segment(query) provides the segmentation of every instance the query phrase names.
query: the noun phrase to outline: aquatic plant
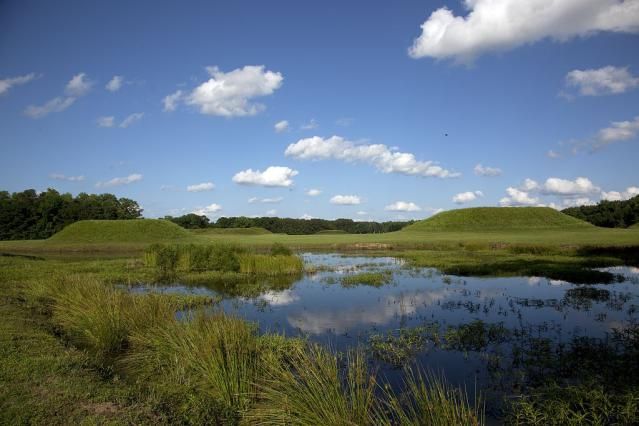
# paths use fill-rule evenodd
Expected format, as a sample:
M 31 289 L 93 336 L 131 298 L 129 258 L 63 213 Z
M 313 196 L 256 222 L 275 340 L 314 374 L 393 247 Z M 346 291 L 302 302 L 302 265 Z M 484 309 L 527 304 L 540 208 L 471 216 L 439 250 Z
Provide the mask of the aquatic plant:
M 383 271 L 381 272 L 364 272 L 348 275 L 341 277 L 340 281 L 342 285 L 346 287 L 350 286 L 361 285 L 367 285 L 377 287 L 379 287 L 392 282 L 393 275 L 391 271 Z

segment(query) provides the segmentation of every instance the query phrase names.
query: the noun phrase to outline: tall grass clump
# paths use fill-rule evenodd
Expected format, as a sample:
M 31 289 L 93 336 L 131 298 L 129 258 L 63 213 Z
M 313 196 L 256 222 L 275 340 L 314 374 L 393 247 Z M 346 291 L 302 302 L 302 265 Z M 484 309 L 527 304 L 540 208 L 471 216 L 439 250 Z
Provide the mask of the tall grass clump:
M 298 256 L 278 255 L 243 254 L 238 256 L 240 267 L 240 272 L 245 274 L 258 275 L 283 275 L 298 274 L 303 271 L 304 266 L 302 261 Z
M 266 372 L 264 383 L 260 388 L 260 401 L 247 417 L 249 424 L 324 425 L 370 425 L 384 423 L 375 394 L 377 383 L 374 375 L 369 373 L 365 357 L 360 351 L 349 352 L 346 360 L 347 370 L 340 368 L 340 360 L 337 356 L 317 345 L 295 348 L 289 353 L 288 362 L 271 365 Z
M 460 389 L 453 387 L 446 382 L 443 376 L 438 376 L 431 373 L 424 374 L 420 372 L 415 373 L 410 369 L 406 369 L 404 382 L 405 386 L 404 394 L 399 395 L 391 391 L 387 391 L 387 403 L 394 424 L 410 426 L 448 426 L 452 425 L 469 426 L 476 426 L 485 424 L 484 410 L 478 397 L 474 407 L 469 404 L 466 393 Z
M 128 372 L 143 383 L 154 383 L 157 391 L 163 394 L 170 403 L 177 405 L 177 411 L 200 421 L 215 423 L 236 423 L 256 399 L 256 384 L 260 376 L 261 366 L 260 344 L 256 334 L 256 327 L 240 319 L 218 314 L 208 317 L 201 316 L 189 321 L 176 321 L 133 334 L 131 348 L 124 362 Z

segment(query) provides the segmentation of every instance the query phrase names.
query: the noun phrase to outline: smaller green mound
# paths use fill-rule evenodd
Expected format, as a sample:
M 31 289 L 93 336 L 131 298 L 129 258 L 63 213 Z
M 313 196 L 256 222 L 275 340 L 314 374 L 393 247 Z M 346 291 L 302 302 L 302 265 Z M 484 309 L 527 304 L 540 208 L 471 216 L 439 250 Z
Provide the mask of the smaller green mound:
M 59 232 L 50 237 L 47 241 L 59 243 L 103 243 L 107 242 L 128 243 L 145 243 L 161 241 L 186 240 L 193 238 L 185 229 L 169 221 L 158 219 L 136 219 L 132 220 L 88 220 L 76 222 L 69 225 Z
M 344 234 L 349 234 L 345 231 L 341 230 L 323 230 L 316 232 L 316 235 L 325 235 Z
M 460 209 L 442 212 L 430 218 L 408 226 L 399 232 L 442 231 L 489 231 L 512 230 L 549 229 L 576 229 L 593 228 L 594 226 L 588 223 L 567 215 L 548 207 L 481 207 L 475 208 Z
M 259 227 L 250 227 L 248 228 L 216 228 L 194 229 L 190 231 L 194 233 L 200 235 L 260 235 L 271 234 L 271 232 L 263 228 Z

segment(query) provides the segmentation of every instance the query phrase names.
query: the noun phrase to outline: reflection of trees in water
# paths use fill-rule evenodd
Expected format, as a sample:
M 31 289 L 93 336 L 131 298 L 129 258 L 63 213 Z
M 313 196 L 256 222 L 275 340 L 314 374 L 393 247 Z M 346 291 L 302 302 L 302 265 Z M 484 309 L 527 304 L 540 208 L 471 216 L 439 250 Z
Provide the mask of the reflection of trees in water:
M 235 297 L 254 298 L 266 293 L 273 292 L 277 292 L 291 289 L 294 284 L 302 278 L 302 273 L 276 276 L 252 277 L 246 276 L 231 280 L 222 278 L 218 279 L 213 279 L 202 282 L 198 282 L 198 285 L 204 286 L 213 290 L 224 297 L 231 298 Z

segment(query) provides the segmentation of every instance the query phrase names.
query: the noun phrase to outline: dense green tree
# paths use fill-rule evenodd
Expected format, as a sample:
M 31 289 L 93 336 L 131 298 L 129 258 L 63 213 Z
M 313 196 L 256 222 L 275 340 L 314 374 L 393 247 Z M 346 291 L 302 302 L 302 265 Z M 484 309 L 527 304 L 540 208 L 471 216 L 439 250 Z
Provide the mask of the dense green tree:
M 81 193 L 75 198 L 70 193 L 61 194 L 52 188 L 38 194 L 33 188 L 24 191 L 11 194 L 6 191 L 0 191 L 0 240 L 31 239 L 44 239 L 59 231 L 67 225 L 79 220 L 94 219 L 132 219 L 141 217 L 142 210 L 136 201 L 125 198 L 119 199 L 112 194 L 91 194 Z
M 210 224 L 209 218 L 203 215 L 199 215 L 192 213 L 177 217 L 169 216 L 165 216 L 164 219 L 171 221 L 187 229 L 207 228 Z
M 639 221 L 639 195 L 624 201 L 600 201 L 597 205 L 574 207 L 563 210 L 562 212 L 601 227 L 614 227 L 625 228 L 633 225 Z

